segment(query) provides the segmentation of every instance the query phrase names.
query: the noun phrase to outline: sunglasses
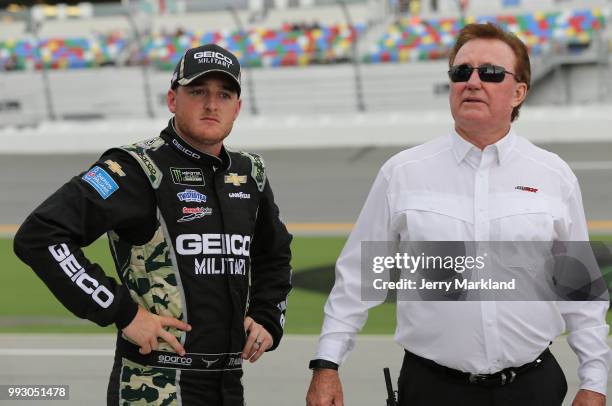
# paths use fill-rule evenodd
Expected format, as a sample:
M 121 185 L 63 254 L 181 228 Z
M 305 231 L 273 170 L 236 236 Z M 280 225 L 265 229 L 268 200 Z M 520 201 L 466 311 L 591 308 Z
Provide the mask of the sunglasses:
M 478 70 L 478 75 L 481 81 L 484 82 L 501 83 L 504 79 L 506 74 L 510 74 L 516 78 L 516 75 L 502 67 L 490 64 L 484 64 L 477 67 L 474 67 L 468 64 L 459 64 L 451 67 L 448 72 L 449 77 L 452 82 L 467 82 L 470 78 L 474 70 Z

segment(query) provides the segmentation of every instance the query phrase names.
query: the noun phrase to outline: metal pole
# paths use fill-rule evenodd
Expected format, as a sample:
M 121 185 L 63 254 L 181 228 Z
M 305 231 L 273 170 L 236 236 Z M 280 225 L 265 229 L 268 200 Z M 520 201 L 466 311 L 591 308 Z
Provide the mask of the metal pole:
M 247 80 L 247 84 L 249 99 L 249 103 L 251 114 L 258 115 L 258 111 L 256 103 L 255 91 L 254 86 L 254 82 L 251 74 L 251 70 L 249 66 L 249 57 L 247 48 L 246 43 L 248 36 L 247 32 L 244 29 L 244 27 L 236 9 L 232 6 L 228 6 L 227 9 L 231 14 L 237 27 L 241 34 L 242 39 L 241 44 L 241 50 L 244 56 L 244 64 L 243 69 Z
M 29 27 L 28 27 L 27 31 L 30 31 L 33 35 L 37 44 L 36 48 L 39 60 L 41 61 L 41 70 L 43 86 L 48 115 L 51 121 L 55 121 L 57 118 L 55 112 L 50 86 L 50 82 L 48 73 L 47 68 L 43 60 L 41 51 L 40 49 L 41 45 L 41 41 L 39 36 L 39 32 L 42 26 L 42 22 L 33 20 L 35 19 L 30 15 Z
M 351 45 L 352 59 L 352 63 L 354 70 L 355 87 L 357 106 L 358 111 L 362 112 L 366 110 L 364 100 L 362 82 L 360 68 L 360 56 L 358 55 L 357 46 L 358 36 L 355 30 L 355 36 Z M 336 0 L 343 12 L 347 24 L 353 33 L 354 28 L 348 8 L 343 0 Z
M 142 74 L 143 78 L 143 89 L 145 97 L 145 102 L 147 114 L 149 118 L 155 118 L 155 113 L 151 94 L 150 79 L 148 66 L 149 65 L 143 62 L 141 65 Z M 144 55 L 144 46 L 141 35 L 138 29 L 136 22 L 133 17 L 131 8 L 127 7 L 125 9 L 125 15 L 134 34 L 140 54 Z

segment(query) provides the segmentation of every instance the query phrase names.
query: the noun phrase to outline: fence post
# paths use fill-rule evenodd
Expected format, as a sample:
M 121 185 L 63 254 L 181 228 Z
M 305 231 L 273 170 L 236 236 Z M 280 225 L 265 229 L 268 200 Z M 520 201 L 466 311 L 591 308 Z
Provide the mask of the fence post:
M 228 11 L 230 12 L 239 31 L 242 39 L 241 44 L 241 50 L 244 57 L 243 70 L 247 80 L 247 84 L 249 99 L 249 105 L 251 114 L 258 115 L 253 78 L 251 74 L 251 69 L 249 65 L 249 60 L 248 49 L 246 45 L 248 38 L 248 34 L 244 27 L 236 9 L 232 6 L 228 6 Z
M 149 118 L 154 118 L 155 116 L 151 92 L 148 64 L 144 60 L 144 44 L 142 40 L 142 37 L 135 20 L 130 7 L 125 7 L 125 16 L 132 30 L 138 46 L 139 53 L 143 56 L 143 60 L 141 64 L 143 79 L 143 89 L 145 97 L 145 103 L 147 114 Z
M 364 112 L 366 110 L 364 101 L 363 90 L 360 67 L 360 57 L 357 51 L 357 42 L 359 38 L 353 24 L 348 8 L 343 0 L 336 0 L 343 12 L 346 22 L 352 33 L 354 32 L 355 36 L 353 41 L 351 42 L 352 62 L 354 73 L 357 108 L 359 112 Z
M 41 70 L 43 86 L 43 91 L 44 93 L 48 116 L 51 121 L 55 121 L 57 118 L 54 107 L 53 100 L 51 93 L 50 82 L 47 68 L 43 60 L 41 50 L 41 40 L 39 34 L 42 24 L 42 20 L 37 18 L 33 15 L 33 11 L 31 11 L 26 28 L 26 32 L 30 32 L 34 36 L 36 43 L 36 48 L 37 56 L 41 63 Z

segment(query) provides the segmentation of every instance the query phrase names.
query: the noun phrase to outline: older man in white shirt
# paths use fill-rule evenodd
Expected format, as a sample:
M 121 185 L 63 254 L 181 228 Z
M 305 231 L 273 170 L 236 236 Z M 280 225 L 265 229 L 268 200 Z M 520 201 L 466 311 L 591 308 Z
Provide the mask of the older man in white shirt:
M 314 371 L 307 397 L 308 406 L 343 406 L 343 395 L 337 369 L 353 347 L 355 336 L 366 322 L 368 309 L 381 302 L 363 301 L 361 295 L 361 241 L 589 241 L 578 181 L 566 163 L 556 155 L 539 148 L 515 133 L 510 124 L 516 119 L 530 85 L 530 65 L 526 47 L 518 38 L 491 24 L 470 24 L 461 31 L 449 59 L 450 105 L 455 125 L 449 134 L 398 154 L 385 163 L 377 176 L 354 229 L 337 262 L 336 281 L 325 307 L 325 317 L 316 358 L 309 365 Z M 564 331 L 568 331 L 568 342 L 579 358 L 580 389 L 574 400 L 573 406 L 604 406 L 610 353 L 607 343 L 608 327 L 605 321 L 608 303 L 603 301 L 581 302 L 542 301 L 522 302 L 470 301 L 464 302 L 398 301 L 395 339 L 406 351 L 399 382 L 399 405 L 509 405 L 560 406 L 566 394 L 567 385 L 563 372 L 548 349 L 550 342 Z

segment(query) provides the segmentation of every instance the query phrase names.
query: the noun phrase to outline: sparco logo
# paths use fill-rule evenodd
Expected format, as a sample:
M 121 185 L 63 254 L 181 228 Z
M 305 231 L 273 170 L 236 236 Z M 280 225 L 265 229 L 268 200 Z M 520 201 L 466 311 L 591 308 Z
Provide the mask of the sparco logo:
M 192 358 L 188 357 L 175 356 L 171 355 L 159 355 L 158 358 L 158 362 L 161 363 L 166 364 L 187 365 L 191 365 L 193 361 Z
M 182 234 L 177 237 L 176 242 L 176 246 L 177 252 L 181 255 L 198 255 L 231 254 L 241 256 L 249 256 L 250 243 L 251 237 L 237 234 Z
M 86 273 L 85 269 L 79 264 L 73 254 L 71 254 L 67 245 L 63 243 L 62 244 L 49 246 L 48 248 L 52 256 L 58 263 L 60 267 L 70 279 L 74 283 L 83 291 L 87 294 L 91 296 L 94 301 L 103 308 L 108 308 L 113 301 L 114 295 L 105 286 L 100 285 L 98 281 Z
M 151 175 L 156 175 L 157 171 L 151 162 L 146 153 L 143 152 L 139 150 L 134 152 L 141 158 L 148 170 L 150 171 Z
M 198 52 L 194 54 L 194 59 L 211 58 L 213 58 L 221 61 L 226 64 L 230 65 L 234 65 L 231 59 L 225 55 L 221 53 L 212 51 L 206 51 L 204 52 Z
M 182 145 L 175 139 L 173 139 L 172 142 L 180 151 L 187 155 L 192 157 L 196 159 L 200 159 L 201 157 L 200 155 L 186 148 Z

